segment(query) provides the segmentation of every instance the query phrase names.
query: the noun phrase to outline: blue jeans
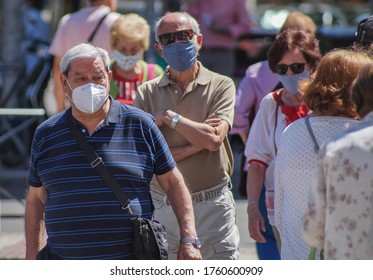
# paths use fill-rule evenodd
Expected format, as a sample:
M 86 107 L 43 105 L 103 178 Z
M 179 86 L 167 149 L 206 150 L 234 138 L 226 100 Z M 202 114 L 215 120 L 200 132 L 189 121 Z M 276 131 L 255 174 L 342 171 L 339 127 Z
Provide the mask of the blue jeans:
M 267 242 L 265 243 L 260 243 L 256 242 L 257 253 L 260 260 L 280 260 L 280 256 L 278 250 L 275 237 L 273 232 L 272 227 L 269 223 L 267 216 L 267 212 L 265 204 L 265 187 L 263 186 L 261 194 L 259 200 L 259 209 L 261 213 L 265 220 L 265 224 L 266 232 L 262 232 L 262 234 L 265 238 Z

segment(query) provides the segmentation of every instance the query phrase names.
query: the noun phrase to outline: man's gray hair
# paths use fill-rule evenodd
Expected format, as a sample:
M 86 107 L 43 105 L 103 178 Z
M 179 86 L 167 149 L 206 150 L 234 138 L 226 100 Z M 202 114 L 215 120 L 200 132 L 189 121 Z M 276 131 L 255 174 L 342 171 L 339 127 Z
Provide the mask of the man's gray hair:
M 83 43 L 73 47 L 69 50 L 66 53 L 62 58 L 60 63 L 61 73 L 67 75 L 71 67 L 71 63 L 75 60 L 79 59 L 92 58 L 94 59 L 99 58 L 103 61 L 105 68 L 107 72 L 109 71 L 110 63 L 110 59 L 107 51 L 101 48 L 93 46 L 93 45 L 87 43 Z
M 200 28 L 198 23 L 197 20 L 188 13 L 186 12 L 167 12 L 167 13 L 156 21 L 155 26 L 155 41 L 159 43 L 158 30 L 161 23 L 166 16 L 172 13 L 178 13 L 185 16 L 188 20 L 190 23 L 195 34 L 200 34 Z

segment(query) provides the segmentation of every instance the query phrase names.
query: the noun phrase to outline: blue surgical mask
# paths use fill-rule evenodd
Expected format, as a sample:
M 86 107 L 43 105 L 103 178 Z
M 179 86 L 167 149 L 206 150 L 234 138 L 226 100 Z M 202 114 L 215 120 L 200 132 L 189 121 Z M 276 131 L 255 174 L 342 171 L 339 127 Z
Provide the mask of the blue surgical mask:
M 186 42 L 176 42 L 169 45 L 163 46 L 163 55 L 165 60 L 170 66 L 172 68 L 179 72 L 183 72 L 190 68 L 197 60 L 197 55 L 196 46 L 194 41 L 191 40 Z
M 295 95 L 298 94 L 299 90 L 299 84 L 298 84 L 301 79 L 309 78 L 310 77 L 310 73 L 309 72 L 305 70 L 305 71 L 299 74 L 293 75 L 292 76 L 282 75 L 277 74 L 278 77 L 283 86 L 289 94 Z

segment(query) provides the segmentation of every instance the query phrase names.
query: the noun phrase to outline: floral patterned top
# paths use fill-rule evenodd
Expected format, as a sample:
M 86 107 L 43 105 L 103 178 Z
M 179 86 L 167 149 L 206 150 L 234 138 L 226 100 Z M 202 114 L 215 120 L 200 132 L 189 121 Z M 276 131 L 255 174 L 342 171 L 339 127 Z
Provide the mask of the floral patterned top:
M 322 147 L 319 156 L 319 163 L 316 175 L 312 186 L 303 224 L 303 234 L 306 241 L 312 246 L 325 248 L 325 259 L 373 259 L 373 112 L 369 113 L 361 122 L 334 137 Z

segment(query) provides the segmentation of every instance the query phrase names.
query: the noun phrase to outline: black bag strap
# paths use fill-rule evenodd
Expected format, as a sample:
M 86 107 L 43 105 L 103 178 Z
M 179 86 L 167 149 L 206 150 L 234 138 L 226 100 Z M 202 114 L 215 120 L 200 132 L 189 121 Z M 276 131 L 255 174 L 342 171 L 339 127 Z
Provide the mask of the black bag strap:
M 306 126 L 309 133 L 313 142 L 314 142 L 314 149 L 315 153 L 318 153 L 319 149 L 319 146 L 316 139 L 310 124 L 309 120 L 309 116 L 306 116 L 305 119 Z
M 100 19 L 97 24 L 95 28 L 90 35 L 86 41 L 88 43 L 92 43 L 92 41 L 97 31 L 102 23 L 109 14 L 108 12 L 107 14 L 106 14 L 102 17 Z
M 79 146 L 83 151 L 86 155 L 91 165 L 102 178 L 105 183 L 109 186 L 121 204 L 123 209 L 127 211 L 130 215 L 135 216 L 132 211 L 130 204 L 131 202 L 124 192 L 122 191 L 121 187 L 116 179 L 109 170 L 106 166 L 101 157 L 99 157 L 92 147 L 85 138 L 78 128 L 74 125 L 73 120 L 71 108 L 66 111 L 66 120 L 72 134 L 77 141 Z

